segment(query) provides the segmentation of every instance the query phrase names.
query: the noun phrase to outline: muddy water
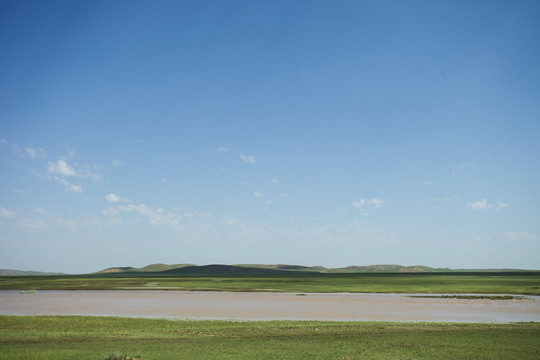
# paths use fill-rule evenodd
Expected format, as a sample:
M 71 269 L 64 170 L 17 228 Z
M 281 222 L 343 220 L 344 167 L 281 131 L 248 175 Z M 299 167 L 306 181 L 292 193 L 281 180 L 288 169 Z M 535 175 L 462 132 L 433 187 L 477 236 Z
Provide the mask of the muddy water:
M 216 292 L 152 291 L 129 291 L 41 291 L 29 294 L 22 294 L 17 291 L 0 291 L 0 314 L 33 315 L 83 315 L 106 316 L 157 317 L 192 319 L 276 320 L 281 319 L 299 320 L 376 321 L 478 322 L 501 322 L 540 321 L 540 297 L 528 297 L 528 300 L 473 300 L 426 298 L 413 298 L 406 294 L 307 294 L 303 296 L 287 293 L 238 293 Z

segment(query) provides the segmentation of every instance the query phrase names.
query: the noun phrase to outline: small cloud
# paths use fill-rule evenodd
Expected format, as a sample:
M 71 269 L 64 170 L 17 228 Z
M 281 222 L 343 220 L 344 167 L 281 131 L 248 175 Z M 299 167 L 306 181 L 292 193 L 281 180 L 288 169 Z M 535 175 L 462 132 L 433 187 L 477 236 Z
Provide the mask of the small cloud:
M 21 193 L 24 191 L 21 189 L 15 188 L 14 187 L 13 192 Z
M 162 182 L 163 184 L 168 182 L 168 179 L 166 178 L 162 178 L 161 180 L 161 184 Z
M 119 202 L 121 199 L 120 197 L 112 193 L 105 196 L 106 200 L 110 202 L 115 203 Z
M 219 147 L 218 146 L 217 151 L 224 152 L 230 150 L 227 148 L 223 147 Z
M 506 205 L 508 204 L 502 202 L 492 203 L 488 203 L 488 199 L 484 198 L 483 199 L 472 203 L 467 203 L 466 207 L 474 211 L 477 211 L 489 209 L 499 210 L 509 205 Z
M 263 194 L 259 192 L 256 191 L 253 196 L 257 198 L 263 197 Z
M 358 201 L 353 201 L 352 204 L 353 207 L 359 209 L 363 209 L 367 205 L 372 205 L 376 208 L 379 208 L 384 202 L 385 201 L 379 198 L 367 199 L 362 198 Z
M 378 198 L 375 198 L 368 201 L 368 204 L 374 205 L 375 208 L 379 208 L 384 202 L 383 200 Z
M 74 147 L 70 147 L 66 149 L 66 150 L 68 154 L 67 159 L 71 159 L 75 154 L 76 151 Z
M 490 204 L 489 203 L 489 208 L 492 208 L 496 210 L 499 210 L 509 205 L 505 204 L 507 203 L 500 202 L 496 202 L 498 203 Z
M 278 184 L 279 182 L 280 181 L 275 178 L 273 178 L 270 182 L 270 184 Z
M 41 230 L 47 228 L 48 224 L 43 220 L 41 219 L 20 219 L 17 223 L 16 225 L 25 229 L 28 231 L 32 232 Z
M 102 210 L 103 215 L 112 217 L 117 216 L 120 212 L 120 211 L 116 209 L 111 208 L 109 209 Z
M 534 234 L 527 232 L 504 232 L 499 235 L 503 238 L 503 239 L 511 241 L 536 241 L 538 240 L 538 236 Z
M 208 212 L 203 212 L 195 211 L 193 212 L 184 212 L 184 216 L 189 218 L 192 217 L 210 217 L 212 214 Z
M 429 185 L 433 185 L 434 183 L 435 182 L 428 181 L 424 181 L 419 184 L 421 185 L 427 186 Z
M 268 204 L 272 204 L 273 202 L 273 200 L 266 200 L 265 203 Z
M 290 195 L 286 194 L 279 194 L 279 197 L 282 198 L 286 198 Z
M 0 138 L 0 144 L 3 145 L 7 144 L 7 140 L 3 138 Z
M 145 140 L 140 139 L 136 139 L 135 142 L 139 144 L 144 144 L 145 142 Z
M 250 156 L 240 155 L 240 157 L 244 162 L 252 164 L 255 164 L 256 162 L 255 158 L 252 156 Z
M 421 203 L 433 202 L 444 201 L 450 201 L 458 199 L 458 197 L 457 196 L 453 196 L 451 197 L 434 197 L 427 199 L 419 201 Z
M 57 174 L 67 176 L 72 176 L 76 175 L 76 171 L 63 160 L 59 160 L 55 163 L 50 161 L 48 163 L 48 173 L 53 174 Z
M 468 203 L 466 208 L 470 208 L 472 210 L 476 211 L 483 210 L 487 208 L 487 199 L 485 198 L 483 199 L 472 203 Z
M 78 193 L 82 192 L 82 187 L 77 185 L 70 184 L 70 185 L 65 187 L 65 190 L 69 192 L 73 192 Z
M 46 152 L 45 151 L 43 148 L 34 148 L 30 146 L 29 147 L 25 147 L 24 149 L 28 156 L 33 159 L 36 158 L 40 158 L 44 157 Z
M 167 212 L 162 208 L 152 208 L 144 204 L 135 205 L 133 204 L 129 204 L 127 205 L 118 207 L 117 210 L 124 212 L 134 212 L 142 216 L 146 216 L 150 225 L 155 226 L 163 225 L 168 226 L 174 229 L 182 229 L 182 226 L 180 222 L 182 215 L 172 212 Z
M 113 160 L 112 159 L 111 164 L 116 167 L 118 166 L 121 166 L 123 164 L 122 161 L 118 160 Z
M 452 172 L 451 175 L 454 176 L 456 175 L 458 171 L 469 168 L 473 168 L 477 166 L 476 165 L 472 163 L 462 163 L 455 166 L 454 167 Z
M 16 216 L 15 212 L 12 211 L 2 207 L 0 207 L 0 218 L 5 218 L 12 219 L 16 217 Z
M 42 208 L 36 208 L 34 211 L 39 214 L 42 215 L 48 215 L 48 211 Z
M 239 225 L 239 221 L 235 218 L 231 218 L 227 219 L 225 223 L 227 224 L 225 225 L 232 226 L 237 226 Z
M 48 175 L 46 178 L 50 180 L 52 179 L 57 180 L 65 184 L 63 177 L 71 177 L 88 178 L 94 181 L 94 182 L 98 182 L 102 180 L 103 176 L 99 171 L 98 165 L 91 165 L 87 164 L 83 166 L 77 166 L 77 169 L 67 163 L 65 159 L 61 159 L 55 162 L 50 161 L 48 162 L 47 171 Z M 41 176 L 40 174 L 34 173 L 37 176 Z

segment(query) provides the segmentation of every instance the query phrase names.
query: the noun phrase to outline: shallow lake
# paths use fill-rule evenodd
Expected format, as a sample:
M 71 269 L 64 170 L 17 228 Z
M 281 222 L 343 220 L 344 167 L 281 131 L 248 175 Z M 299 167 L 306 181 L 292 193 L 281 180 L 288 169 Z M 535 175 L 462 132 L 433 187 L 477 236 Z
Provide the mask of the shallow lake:
M 527 296 L 525 300 L 491 300 L 477 299 L 471 300 L 435 298 L 415 298 L 410 296 L 422 294 L 403 294 L 309 293 L 304 295 L 291 293 L 192 292 L 184 291 L 64 291 L 46 290 L 33 293 L 21 293 L 17 291 L 5 290 L 0 292 L 0 314 L 29 315 L 76 315 L 177 318 L 188 319 L 278 320 L 390 321 L 425 322 L 501 322 L 540 321 L 540 296 Z

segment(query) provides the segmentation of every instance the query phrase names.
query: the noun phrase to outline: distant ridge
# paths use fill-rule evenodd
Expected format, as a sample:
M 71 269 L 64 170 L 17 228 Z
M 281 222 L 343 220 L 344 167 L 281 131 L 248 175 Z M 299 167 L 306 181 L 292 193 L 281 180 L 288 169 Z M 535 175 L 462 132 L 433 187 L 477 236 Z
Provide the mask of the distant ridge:
M 298 273 L 430 273 L 453 272 L 526 272 L 535 270 L 505 269 L 463 269 L 433 268 L 421 265 L 412 266 L 392 265 L 378 265 L 356 266 L 356 265 L 340 268 L 326 268 L 322 266 L 309 266 L 278 264 L 242 264 L 228 265 L 216 264 L 199 266 L 191 264 L 180 264 L 172 265 L 157 263 L 140 268 L 128 267 L 112 267 L 97 272 L 94 274 L 123 273 L 150 273 L 200 275 L 241 274 L 275 274 Z
M 31 271 L 13 270 L 11 269 L 0 269 L 0 276 L 7 276 L 28 275 L 65 275 L 65 273 L 55 272 L 51 272 Z
M 130 272 L 136 269 L 132 267 L 111 267 L 97 272 L 95 273 L 111 273 L 126 272 Z
M 214 265 L 196 266 L 188 266 L 164 271 L 161 273 L 170 274 L 181 274 L 198 275 L 202 275 L 241 274 L 279 274 L 288 273 L 291 271 L 264 268 L 250 267 L 236 266 L 232 265 L 228 265 L 212 264 Z
M 117 273 L 128 272 L 163 272 L 169 270 L 180 268 L 188 266 L 195 266 L 191 264 L 179 264 L 171 265 L 159 263 L 154 264 L 148 265 L 141 268 L 136 268 L 128 266 L 129 267 L 111 267 L 94 273 L 96 274 Z

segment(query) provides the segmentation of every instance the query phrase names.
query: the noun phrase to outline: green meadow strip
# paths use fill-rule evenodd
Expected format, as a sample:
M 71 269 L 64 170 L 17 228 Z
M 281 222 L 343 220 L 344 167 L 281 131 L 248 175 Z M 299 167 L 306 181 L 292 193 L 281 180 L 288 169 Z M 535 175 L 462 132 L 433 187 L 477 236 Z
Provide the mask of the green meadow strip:
M 0 359 L 19 360 L 65 359 L 90 360 L 128 358 L 145 360 L 192 359 L 424 359 L 540 359 L 540 323 L 492 324 L 465 324 L 361 322 L 281 321 L 257 322 L 216 321 L 190 321 L 158 319 L 63 316 L 0 316 Z
M 8 276 L 0 277 L 0 290 L 34 291 L 39 290 L 167 290 L 202 291 L 261 292 L 320 293 L 345 292 L 360 293 L 466 294 L 540 295 L 540 275 L 537 271 L 530 273 L 499 273 L 443 274 L 439 273 L 423 274 L 326 274 L 276 275 L 208 275 L 204 276 L 184 275 L 158 275 L 151 273 L 82 275 L 46 276 Z

